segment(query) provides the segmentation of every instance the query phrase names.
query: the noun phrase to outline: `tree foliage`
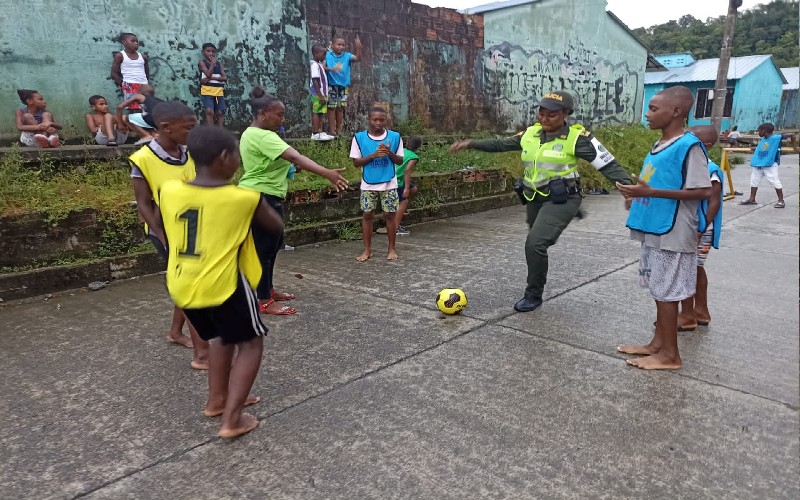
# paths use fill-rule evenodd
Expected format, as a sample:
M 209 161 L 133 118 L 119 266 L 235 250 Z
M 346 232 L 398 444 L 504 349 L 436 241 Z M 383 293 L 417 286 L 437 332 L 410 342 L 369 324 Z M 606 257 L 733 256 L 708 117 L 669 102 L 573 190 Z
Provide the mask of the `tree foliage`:
M 779 67 L 791 67 L 798 66 L 798 17 L 800 13 L 797 0 L 773 0 L 772 2 L 758 5 L 751 9 L 739 12 L 735 26 L 732 55 L 737 56 L 771 54 Z M 646 28 L 638 28 L 632 31 L 656 54 L 683 52 L 690 52 L 696 59 L 719 58 L 727 6 L 725 2 L 719 1 L 721 12 L 721 16 L 699 20 L 690 15 L 683 15 L 679 19 Z

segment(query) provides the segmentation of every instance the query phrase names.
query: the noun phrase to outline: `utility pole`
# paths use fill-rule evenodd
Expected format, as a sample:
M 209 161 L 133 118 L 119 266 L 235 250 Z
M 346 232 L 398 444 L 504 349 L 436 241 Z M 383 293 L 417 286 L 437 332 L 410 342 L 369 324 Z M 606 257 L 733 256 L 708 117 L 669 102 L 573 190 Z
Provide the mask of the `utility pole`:
M 713 99 L 711 117 L 711 124 L 719 135 L 721 129 L 721 122 L 725 104 L 727 91 L 727 76 L 729 68 L 735 23 L 738 8 L 742 5 L 742 0 L 729 0 L 728 10 L 724 27 L 724 31 L 716 80 Z

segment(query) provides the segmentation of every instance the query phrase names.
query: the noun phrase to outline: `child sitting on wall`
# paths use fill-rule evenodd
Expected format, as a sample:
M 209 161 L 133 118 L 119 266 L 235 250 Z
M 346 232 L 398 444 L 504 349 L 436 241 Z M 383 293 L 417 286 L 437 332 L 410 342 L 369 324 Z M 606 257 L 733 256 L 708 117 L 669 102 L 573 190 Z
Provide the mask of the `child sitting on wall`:
M 25 146 L 45 148 L 55 148 L 60 146 L 60 139 L 56 132 L 62 128 L 55 120 L 52 114 L 46 110 L 46 102 L 41 94 L 37 90 L 21 89 L 17 91 L 23 107 L 15 111 L 15 126 L 21 132 L 20 141 Z
M 109 112 L 109 107 L 107 99 L 99 95 L 94 95 L 89 98 L 90 107 L 93 113 L 87 113 L 85 116 L 87 128 L 94 136 L 96 144 L 113 147 L 126 142 L 128 133 L 128 127 L 124 120 L 119 120 Z

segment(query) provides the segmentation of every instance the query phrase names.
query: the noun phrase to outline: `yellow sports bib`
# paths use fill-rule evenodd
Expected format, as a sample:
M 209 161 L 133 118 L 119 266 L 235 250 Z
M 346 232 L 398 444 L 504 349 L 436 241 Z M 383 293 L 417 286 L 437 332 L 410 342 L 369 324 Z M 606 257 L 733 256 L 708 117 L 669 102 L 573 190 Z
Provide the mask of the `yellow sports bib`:
M 196 174 L 195 169 L 194 162 L 188 154 L 185 162 L 169 161 L 161 158 L 147 144 L 129 156 L 129 160 L 131 164 L 139 168 L 149 186 L 154 200 L 158 200 L 161 187 L 166 181 L 173 180 L 177 180 L 187 182 L 193 180 Z M 145 232 L 149 231 L 145 223 Z
M 255 249 L 250 228 L 252 218 L 260 200 L 260 193 L 231 185 L 219 187 L 200 187 L 173 180 L 165 182 L 160 191 L 159 205 L 168 242 L 167 287 L 176 305 L 182 308 L 202 308 L 220 305 L 232 295 L 236 288 L 240 271 L 244 274 L 251 287 L 255 288 L 260 280 L 261 268 Z

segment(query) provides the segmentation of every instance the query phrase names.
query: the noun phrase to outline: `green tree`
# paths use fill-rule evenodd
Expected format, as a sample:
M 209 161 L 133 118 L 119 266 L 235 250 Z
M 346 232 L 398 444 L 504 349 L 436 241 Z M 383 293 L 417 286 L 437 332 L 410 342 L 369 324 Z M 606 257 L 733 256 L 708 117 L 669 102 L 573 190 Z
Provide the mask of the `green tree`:
M 733 44 L 732 56 L 740 56 L 762 54 L 771 54 L 779 67 L 792 67 L 798 65 L 798 18 L 800 14 L 799 0 L 774 0 L 769 3 L 758 5 L 751 9 L 739 12 L 737 19 Z M 698 59 L 719 57 L 725 18 L 723 11 L 720 16 L 699 20 L 690 15 L 683 15 L 679 19 L 646 28 L 634 29 L 635 34 L 648 45 L 653 53 L 658 54 L 677 52 L 690 52 Z

